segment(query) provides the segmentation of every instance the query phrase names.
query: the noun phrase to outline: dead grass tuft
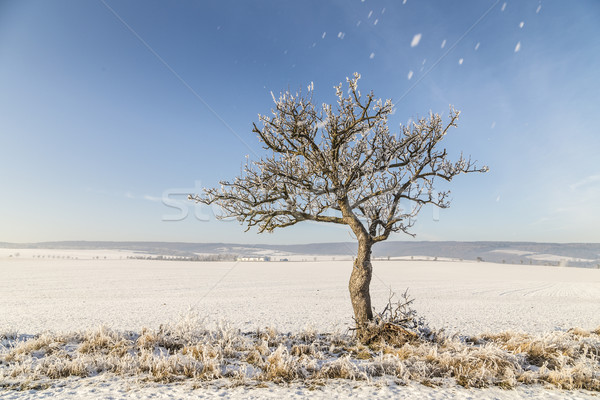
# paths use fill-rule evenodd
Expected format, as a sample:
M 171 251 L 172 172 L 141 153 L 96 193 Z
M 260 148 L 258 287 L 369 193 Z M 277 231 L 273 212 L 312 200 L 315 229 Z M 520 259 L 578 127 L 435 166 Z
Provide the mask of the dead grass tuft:
M 0 387 L 23 390 L 60 384 L 60 380 L 71 377 L 83 378 L 104 373 L 127 377 L 134 376 L 141 381 L 170 382 L 189 380 L 196 386 L 208 381 L 223 380 L 230 386 L 249 386 L 303 382 L 308 386 L 316 388 L 331 379 L 360 380 L 377 384 L 391 380 L 403 384 L 413 381 L 432 386 L 456 383 L 465 387 L 478 387 L 496 386 L 506 388 L 531 384 L 550 384 L 562 389 L 582 389 L 600 391 L 600 334 L 575 328 L 566 332 L 553 332 L 543 335 L 509 332 L 481 335 L 474 337 L 452 337 L 413 328 L 417 336 L 408 338 L 394 329 L 368 343 L 358 340 L 356 336 L 342 333 L 324 334 L 311 330 L 293 334 L 283 334 L 269 328 L 248 333 L 243 333 L 222 323 L 215 329 L 207 329 L 200 323 L 187 321 L 165 326 L 157 330 L 145 329 L 138 333 L 116 331 L 103 327 L 83 332 L 68 334 L 45 333 L 34 337 L 3 334 L 0 350 Z
M 381 346 L 385 344 L 398 347 L 408 343 L 414 343 L 422 339 L 432 340 L 435 335 L 427 325 L 423 318 L 418 317 L 417 312 L 411 307 L 415 299 L 409 297 L 407 289 L 402 295 L 400 301 L 392 302 L 395 294 L 391 292 L 388 299 L 388 303 L 381 313 L 374 312 L 374 320 L 363 326 L 359 326 L 355 329 L 357 339 L 364 344 L 368 345 L 375 350 L 378 350 Z

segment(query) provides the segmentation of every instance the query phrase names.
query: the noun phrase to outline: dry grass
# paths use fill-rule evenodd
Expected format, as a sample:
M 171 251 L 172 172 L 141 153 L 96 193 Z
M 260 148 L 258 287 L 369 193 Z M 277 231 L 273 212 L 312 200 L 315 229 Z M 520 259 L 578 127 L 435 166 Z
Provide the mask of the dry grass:
M 244 333 L 223 324 L 208 330 L 200 320 L 189 317 L 176 324 L 155 330 L 145 329 L 138 333 L 114 331 L 105 327 L 83 332 L 62 335 L 47 333 L 34 337 L 23 337 L 13 334 L 0 335 L 0 387 L 19 389 L 39 388 L 59 384 L 61 379 L 72 377 L 83 378 L 105 373 L 126 377 L 134 377 L 142 381 L 173 382 L 187 380 L 198 383 L 224 380 L 233 385 L 259 386 L 268 383 L 304 382 L 309 387 L 317 387 L 332 379 L 356 380 L 377 383 L 391 379 L 400 383 L 415 381 L 434 386 L 456 383 L 466 387 L 496 386 L 510 388 L 520 385 L 547 383 L 563 389 L 584 389 L 600 391 L 600 329 L 589 331 L 577 328 L 564 332 L 554 332 L 538 336 L 522 333 L 506 332 L 467 338 L 451 337 L 435 332 L 407 337 L 402 331 L 388 330 L 368 344 L 360 343 L 354 336 L 346 334 L 321 334 L 313 330 L 292 334 L 282 334 L 273 329 Z

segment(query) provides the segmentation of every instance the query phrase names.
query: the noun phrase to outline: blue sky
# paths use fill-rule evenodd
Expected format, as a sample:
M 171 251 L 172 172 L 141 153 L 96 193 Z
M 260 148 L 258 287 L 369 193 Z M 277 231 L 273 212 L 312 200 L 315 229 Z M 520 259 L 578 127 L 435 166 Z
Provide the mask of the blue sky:
M 211 208 L 196 208 L 184 200 L 186 194 L 236 176 L 246 155 L 256 159 L 264 154 L 250 127 L 259 113 L 268 114 L 273 104 L 270 93 L 303 88 L 313 81 L 318 102 L 335 102 L 333 85 L 360 71 L 360 88 L 382 98 L 391 98 L 398 108 L 390 122 L 391 130 L 431 111 L 447 114 L 450 103 L 462 112 L 459 124 L 444 141 L 454 158 L 462 151 L 490 167 L 490 173 L 458 176 L 451 184 L 453 204 L 448 210 L 423 209 L 414 230 L 416 239 L 396 234 L 391 240 L 497 240 L 569 242 L 600 242 L 600 202 L 599 127 L 600 86 L 600 3 L 594 0 L 573 2 L 528 0 L 418 1 L 414 0 L 292 1 L 4 1 L 0 2 L 0 241 L 23 242 L 62 240 L 130 240 L 262 243 L 298 243 L 353 240 L 346 229 L 308 222 L 270 234 L 247 232 L 236 222 L 215 221 Z

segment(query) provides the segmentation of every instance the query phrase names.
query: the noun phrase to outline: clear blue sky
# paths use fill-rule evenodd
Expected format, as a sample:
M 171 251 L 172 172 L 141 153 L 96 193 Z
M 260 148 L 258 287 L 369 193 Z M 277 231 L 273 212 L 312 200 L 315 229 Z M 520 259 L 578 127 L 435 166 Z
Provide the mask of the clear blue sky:
M 419 1 L 415 0 L 289 1 L 0 1 L 0 241 L 23 242 L 62 240 L 145 240 L 198 242 L 291 243 L 353 240 L 341 227 L 306 223 L 268 235 L 247 232 L 236 222 L 216 222 L 210 208 L 196 209 L 184 200 L 186 194 L 236 176 L 246 155 L 256 159 L 263 153 L 250 128 L 259 113 L 267 114 L 272 106 L 271 92 L 303 88 L 313 80 L 318 102 L 335 102 L 333 86 L 356 71 L 361 73 L 360 89 L 394 101 L 398 108 L 389 125 L 394 133 L 400 124 L 432 111 L 447 114 L 450 103 L 462 111 L 459 127 L 448 134 L 445 144 L 455 157 L 461 150 L 492 169 L 486 174 L 458 176 L 451 185 L 453 202 L 449 210 L 423 209 L 416 226 L 417 240 L 493 240 L 583 242 L 600 242 L 600 124 L 600 5 L 598 1 L 521 0 Z M 397 234 L 392 240 L 414 240 Z

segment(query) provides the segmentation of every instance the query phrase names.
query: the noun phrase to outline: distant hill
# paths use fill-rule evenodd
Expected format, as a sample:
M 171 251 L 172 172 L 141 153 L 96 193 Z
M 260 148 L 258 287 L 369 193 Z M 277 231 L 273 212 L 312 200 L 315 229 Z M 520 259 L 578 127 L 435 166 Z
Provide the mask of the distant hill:
M 496 262 L 535 264 L 565 265 L 584 267 L 598 267 L 600 263 L 600 243 L 547 243 L 525 242 L 499 242 L 409 241 L 389 241 L 376 244 L 373 249 L 373 256 L 377 258 L 420 256 Z M 278 254 L 301 254 L 319 256 L 353 256 L 356 251 L 356 243 L 350 242 L 322 243 L 290 245 L 261 245 L 221 243 L 142 242 L 101 242 L 79 241 L 63 241 L 22 244 L 0 243 L 0 248 L 43 249 L 114 250 L 125 250 L 145 254 L 189 257 L 199 254 L 232 254 L 240 256 L 248 256 Z

